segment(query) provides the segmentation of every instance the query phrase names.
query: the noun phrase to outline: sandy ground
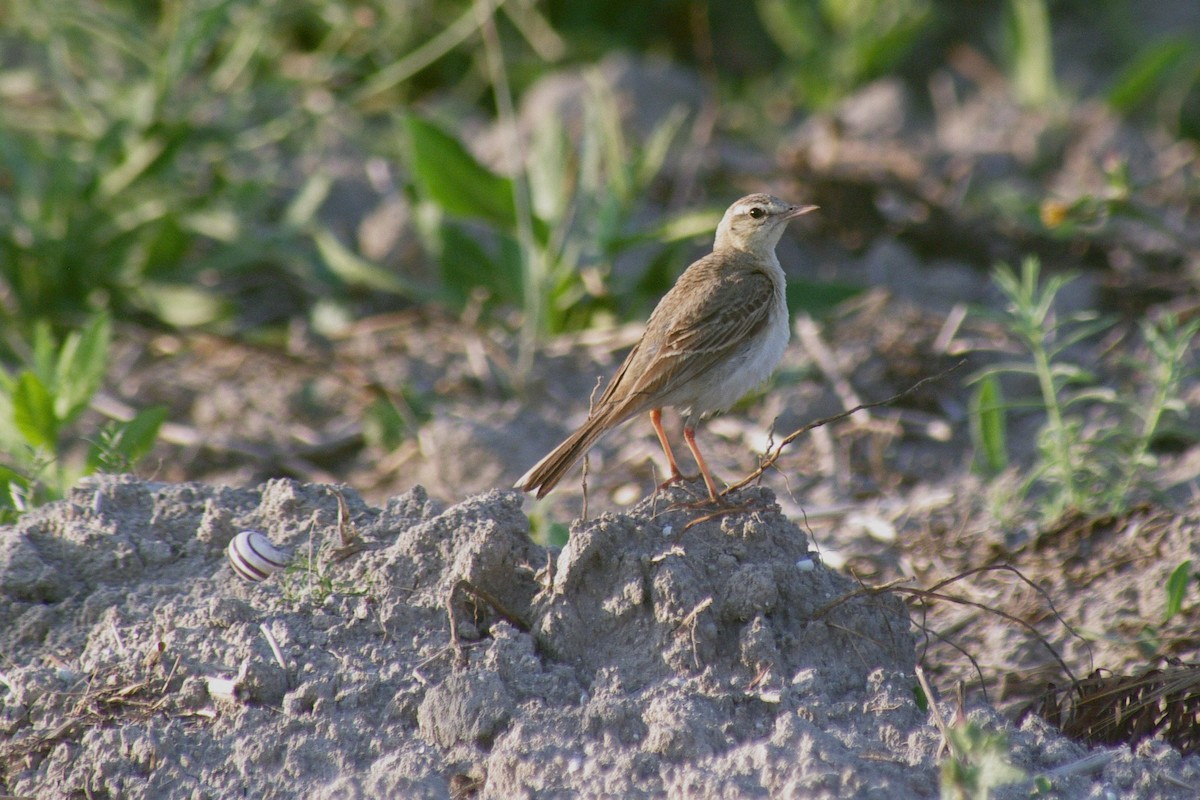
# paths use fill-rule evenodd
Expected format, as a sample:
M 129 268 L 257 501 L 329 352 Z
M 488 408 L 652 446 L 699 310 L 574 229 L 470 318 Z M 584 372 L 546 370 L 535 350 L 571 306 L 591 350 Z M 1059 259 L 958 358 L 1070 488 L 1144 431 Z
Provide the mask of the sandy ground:
M 714 517 L 682 506 L 697 487 L 680 487 L 627 511 L 576 523 L 566 548 L 547 550 L 531 542 L 519 494 L 493 491 L 444 509 L 417 488 L 372 509 L 350 489 L 280 480 L 241 490 L 113 477 L 74 490 L 68 500 L 33 512 L 0 537 L 0 734 L 0 790 L 11 796 L 46 798 L 411 797 L 937 797 L 940 734 L 916 699 L 914 635 L 906 608 L 892 596 L 862 596 L 853 582 L 824 566 L 766 488 L 737 494 L 742 510 Z M 1107 763 L 1051 781 L 1050 797 L 1192 798 L 1200 782 L 1200 759 L 1183 759 L 1165 743 L 1109 750 Z M 1019 727 L 978 704 L 967 718 L 1007 735 L 1011 761 L 1030 775 L 1085 768 L 1087 751 L 1032 717 Z M 223 548 L 240 529 L 257 529 L 296 554 L 297 566 L 255 585 L 233 574 Z M 1029 797 L 1032 782 L 998 791 L 1000 797 Z

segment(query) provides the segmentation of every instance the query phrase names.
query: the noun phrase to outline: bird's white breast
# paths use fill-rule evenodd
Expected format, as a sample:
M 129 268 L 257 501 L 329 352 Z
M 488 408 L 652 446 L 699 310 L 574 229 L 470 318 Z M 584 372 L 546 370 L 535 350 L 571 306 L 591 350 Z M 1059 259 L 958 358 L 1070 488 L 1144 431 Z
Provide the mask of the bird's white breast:
M 785 295 L 785 278 L 777 259 L 772 252 L 771 275 L 775 291 L 767 323 L 756 337 L 724 363 L 714 367 L 715 373 L 702 395 L 695 398 L 691 408 L 692 414 L 704 414 L 725 410 L 769 378 L 781 360 L 790 338 L 790 327 Z

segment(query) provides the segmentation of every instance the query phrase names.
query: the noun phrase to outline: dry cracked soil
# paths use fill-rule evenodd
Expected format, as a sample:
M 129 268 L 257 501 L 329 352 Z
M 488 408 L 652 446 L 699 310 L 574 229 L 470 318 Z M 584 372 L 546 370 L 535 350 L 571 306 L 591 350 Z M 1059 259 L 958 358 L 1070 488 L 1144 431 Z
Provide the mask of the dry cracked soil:
M 8 796 L 45 798 L 444 797 L 937 797 L 940 734 L 918 699 L 914 635 L 906 606 L 893 596 L 868 593 L 822 563 L 803 530 L 784 516 L 767 488 L 739 491 L 736 510 L 716 515 L 687 507 L 697 487 L 677 487 L 625 511 L 576 522 L 564 548 L 533 544 L 519 494 L 492 490 L 446 508 L 417 487 L 372 508 L 348 488 L 275 480 L 251 489 L 156 483 L 130 477 L 102 477 L 74 489 L 67 500 L 30 512 L 0 540 L 0 639 L 4 655 L 0 786 Z M 1008 758 L 1030 776 L 1050 773 L 1054 797 L 1194 797 L 1200 764 L 1158 741 L 1111 751 L 1106 764 L 1074 772 L 1088 752 L 1032 716 L 1018 726 L 978 702 L 966 718 L 1007 735 Z M 245 529 L 259 530 L 295 555 L 292 567 L 259 584 L 235 576 L 223 551 Z M 994 792 L 997 797 L 1029 797 L 1035 785 L 1027 781 Z

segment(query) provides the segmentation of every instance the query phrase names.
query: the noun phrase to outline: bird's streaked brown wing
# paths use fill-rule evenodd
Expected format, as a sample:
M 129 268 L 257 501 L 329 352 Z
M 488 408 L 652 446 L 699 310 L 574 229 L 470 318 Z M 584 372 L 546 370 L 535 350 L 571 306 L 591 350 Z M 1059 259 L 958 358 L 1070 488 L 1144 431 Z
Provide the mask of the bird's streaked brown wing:
M 671 319 L 660 321 L 652 318 L 651 325 L 665 324 L 669 327 L 661 333 L 648 328 L 641 342 L 629 355 L 596 406 L 598 412 L 607 412 L 624 419 L 653 407 L 658 399 L 663 398 L 719 363 L 767 324 L 775 288 L 769 277 L 759 271 L 740 271 L 709 283 L 705 292 L 691 295 L 692 301 Z

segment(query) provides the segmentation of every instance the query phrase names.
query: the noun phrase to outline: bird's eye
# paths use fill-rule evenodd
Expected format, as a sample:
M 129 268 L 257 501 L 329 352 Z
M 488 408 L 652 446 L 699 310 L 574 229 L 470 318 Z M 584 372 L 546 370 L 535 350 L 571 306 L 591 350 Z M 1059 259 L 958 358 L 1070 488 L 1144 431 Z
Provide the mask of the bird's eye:
M 762 208 L 758 207 L 752 207 L 748 212 L 751 217 L 755 219 L 760 219 L 765 216 L 765 212 Z

